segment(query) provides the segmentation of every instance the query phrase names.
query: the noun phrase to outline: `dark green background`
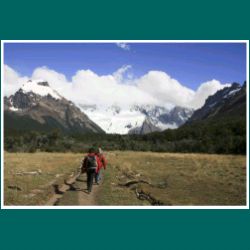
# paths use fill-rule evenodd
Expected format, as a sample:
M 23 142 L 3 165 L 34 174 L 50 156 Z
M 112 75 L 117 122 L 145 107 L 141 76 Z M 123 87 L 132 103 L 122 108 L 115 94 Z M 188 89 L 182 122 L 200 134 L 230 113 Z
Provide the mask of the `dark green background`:
M 0 210 L 0 239 L 1 249 L 97 249 L 200 249 L 227 249 L 238 250 L 250 248 L 249 240 L 250 218 L 249 210 Z M 89 2 L 70 0 L 72 1 L 34 1 L 1 1 L 0 26 L 0 39 L 160 39 L 250 39 L 249 18 L 249 7 L 246 1 L 140 1 L 93 1 Z

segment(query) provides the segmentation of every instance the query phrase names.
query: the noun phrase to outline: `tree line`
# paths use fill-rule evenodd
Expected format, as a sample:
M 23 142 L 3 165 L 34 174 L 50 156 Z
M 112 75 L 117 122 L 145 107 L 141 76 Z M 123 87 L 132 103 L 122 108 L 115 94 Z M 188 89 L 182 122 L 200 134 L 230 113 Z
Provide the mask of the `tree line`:
M 158 132 L 142 135 L 93 134 L 64 134 L 58 130 L 54 130 L 50 132 L 36 132 L 38 131 L 22 132 L 14 131 L 5 135 L 4 142 L 4 149 L 9 152 L 34 152 L 38 151 L 51 152 L 86 152 L 90 146 L 100 146 L 106 150 L 123 150 L 142 151 L 165 152 L 198 153 L 234 154 L 246 154 L 246 120 L 243 116 L 237 119 L 230 119 L 230 118 L 218 120 L 202 121 L 186 125 L 174 130 L 169 129 L 162 132 Z

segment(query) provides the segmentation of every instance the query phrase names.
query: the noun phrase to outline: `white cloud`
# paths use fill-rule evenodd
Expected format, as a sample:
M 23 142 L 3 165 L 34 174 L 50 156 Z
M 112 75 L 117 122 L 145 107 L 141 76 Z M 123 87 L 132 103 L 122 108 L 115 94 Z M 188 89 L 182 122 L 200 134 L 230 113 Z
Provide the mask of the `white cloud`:
M 126 73 L 124 72 L 127 71 L 122 68 L 117 74 L 99 76 L 93 72 L 89 70 L 79 70 L 76 74 L 72 79 L 72 92 L 71 94 L 77 102 L 83 102 L 89 104 L 96 104 L 104 106 L 108 105 L 117 104 L 124 106 L 126 106 L 132 103 L 156 103 L 153 97 L 144 92 L 140 90 L 135 86 L 128 85 L 119 83 L 123 81 L 122 73 Z M 119 77 L 116 77 L 118 73 Z
M 150 71 L 145 75 L 140 78 L 137 82 L 137 84 L 138 88 L 153 96 L 158 99 L 161 103 L 161 104 L 168 103 L 172 103 L 179 106 L 187 106 L 188 103 L 190 103 L 195 93 L 194 91 L 182 85 L 176 80 L 172 78 L 164 72 L 158 71 Z
M 64 91 L 66 86 L 69 85 L 68 82 L 68 81 L 64 75 L 48 68 L 44 66 L 45 67 L 40 67 L 35 69 L 31 77 L 33 79 L 43 79 L 49 82 L 50 86 L 60 92 Z
M 167 106 L 171 105 L 177 105 L 187 107 L 198 108 L 202 106 L 208 96 L 213 94 L 218 90 L 228 85 L 222 84 L 216 80 L 209 81 L 201 84 L 199 88 L 195 91 L 186 87 L 176 80 L 172 78 L 164 72 L 160 71 L 150 71 L 138 79 L 128 78 L 128 70 L 131 70 L 131 65 L 125 65 L 111 75 L 98 75 L 94 72 L 90 70 L 78 70 L 70 81 L 62 74 L 46 67 L 40 67 L 35 69 L 31 77 L 33 79 L 43 79 L 49 82 L 50 86 L 58 91 L 62 95 L 76 103 L 89 104 L 96 104 L 101 106 L 105 106 L 115 104 L 126 106 L 137 103 L 140 104 L 155 104 Z M 7 65 L 4 65 L 4 85 L 5 95 L 9 95 L 15 92 L 28 77 L 22 77 Z
M 215 80 L 208 81 L 200 84 L 199 88 L 195 91 L 184 86 L 176 80 L 172 78 L 164 72 L 158 71 L 150 71 L 145 75 L 140 78 L 137 83 L 138 88 L 148 93 L 158 99 L 161 104 L 164 105 L 164 103 L 171 103 L 175 105 L 193 108 L 195 109 L 199 108 L 203 106 L 207 97 L 214 94 L 219 90 L 225 87 L 230 86 L 230 84 L 221 84 L 219 81 Z
M 218 90 L 222 89 L 231 85 L 232 84 L 222 84 L 218 81 L 213 79 L 214 80 L 208 81 L 206 82 L 201 84 L 195 93 L 195 94 L 192 100 L 189 104 L 190 106 L 195 108 L 199 108 L 204 105 L 205 101 L 206 100 L 208 96 L 215 94 Z
M 126 83 L 128 81 L 132 80 L 133 76 L 133 74 L 128 71 L 133 68 L 132 67 L 131 65 L 123 65 L 123 66 L 113 73 L 114 78 L 115 78 L 118 83 Z
M 22 77 L 15 71 L 10 67 L 8 65 L 4 65 L 4 95 L 8 96 L 12 94 L 18 90 L 22 85 L 24 83 L 29 79 L 26 77 Z
M 125 50 L 129 51 L 130 49 L 130 45 L 129 45 L 126 43 L 116 43 L 117 46 L 122 49 Z

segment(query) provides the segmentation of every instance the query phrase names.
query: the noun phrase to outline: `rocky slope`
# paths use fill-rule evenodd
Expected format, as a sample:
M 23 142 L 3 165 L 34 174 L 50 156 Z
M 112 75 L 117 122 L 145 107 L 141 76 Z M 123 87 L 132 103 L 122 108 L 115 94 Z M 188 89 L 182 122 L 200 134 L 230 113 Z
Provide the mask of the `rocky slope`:
M 205 120 L 211 118 L 219 118 L 227 116 L 246 116 L 246 81 L 242 87 L 239 83 L 234 83 L 229 87 L 227 87 L 217 92 L 213 95 L 208 97 L 203 107 L 195 111 L 191 117 L 188 121 L 188 123 Z
M 4 98 L 5 129 L 10 128 L 16 130 L 26 130 L 27 128 L 32 129 L 32 124 L 36 124 L 36 127 L 42 130 L 59 129 L 64 132 L 71 133 L 79 132 L 80 133 L 100 133 L 104 132 L 99 126 L 89 119 L 87 115 L 82 112 L 74 103 L 66 99 L 50 87 L 48 83 L 42 80 L 38 80 L 34 81 L 30 80 L 22 86 L 15 94 Z

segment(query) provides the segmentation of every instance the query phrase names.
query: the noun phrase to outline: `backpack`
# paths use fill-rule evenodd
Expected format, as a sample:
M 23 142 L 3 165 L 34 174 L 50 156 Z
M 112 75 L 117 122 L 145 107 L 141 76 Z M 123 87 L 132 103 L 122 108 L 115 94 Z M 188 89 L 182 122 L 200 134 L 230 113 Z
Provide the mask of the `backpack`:
M 87 156 L 86 159 L 86 169 L 89 170 L 95 170 L 97 167 L 97 161 L 95 156 L 94 155 L 92 156 Z

